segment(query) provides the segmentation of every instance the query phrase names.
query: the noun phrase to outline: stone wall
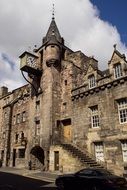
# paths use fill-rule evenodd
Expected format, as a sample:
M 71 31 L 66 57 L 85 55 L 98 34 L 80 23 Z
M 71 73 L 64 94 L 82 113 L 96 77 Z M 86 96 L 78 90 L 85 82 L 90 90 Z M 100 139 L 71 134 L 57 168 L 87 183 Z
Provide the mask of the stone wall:
M 50 162 L 49 169 L 49 170 L 53 172 L 55 170 L 54 167 L 54 152 L 57 151 L 59 152 L 59 170 L 57 171 L 64 173 L 72 173 L 77 171 L 85 167 L 79 160 L 71 155 L 71 153 L 70 153 L 65 150 L 60 146 L 51 146 L 50 149 L 50 157 L 49 164 Z

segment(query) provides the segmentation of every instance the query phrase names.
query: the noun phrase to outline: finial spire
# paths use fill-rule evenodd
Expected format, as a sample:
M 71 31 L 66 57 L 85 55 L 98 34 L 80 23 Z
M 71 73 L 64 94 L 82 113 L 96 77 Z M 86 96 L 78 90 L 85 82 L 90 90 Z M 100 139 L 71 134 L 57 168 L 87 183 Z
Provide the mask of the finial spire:
M 114 49 L 115 51 L 116 49 L 117 44 L 115 44 L 113 45 Z
M 52 16 L 53 21 L 55 19 L 55 15 L 54 17 L 55 14 L 55 10 L 54 3 L 53 3 Z

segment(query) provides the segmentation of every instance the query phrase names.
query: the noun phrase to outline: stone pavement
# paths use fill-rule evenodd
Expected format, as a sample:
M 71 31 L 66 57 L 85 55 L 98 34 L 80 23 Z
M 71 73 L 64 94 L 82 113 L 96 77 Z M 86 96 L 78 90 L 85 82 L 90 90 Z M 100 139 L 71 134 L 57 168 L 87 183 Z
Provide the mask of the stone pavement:
M 7 167 L 1 167 L 0 169 L 0 173 L 1 172 L 11 173 L 24 176 L 36 179 L 43 180 L 49 182 L 55 182 L 56 177 L 61 174 L 57 172 L 51 172 L 36 170 L 30 170 L 23 168 Z

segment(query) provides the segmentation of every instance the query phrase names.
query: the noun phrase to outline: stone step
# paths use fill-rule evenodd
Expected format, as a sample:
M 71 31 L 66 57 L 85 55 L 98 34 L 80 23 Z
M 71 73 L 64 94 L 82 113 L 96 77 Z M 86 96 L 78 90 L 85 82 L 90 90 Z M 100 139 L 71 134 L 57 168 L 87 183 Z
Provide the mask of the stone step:
M 68 151 L 73 155 L 77 157 L 78 157 L 78 158 L 82 163 L 87 164 L 91 167 L 93 167 L 104 168 L 104 167 L 100 165 L 100 164 L 95 161 L 97 160 L 95 160 L 87 155 L 87 154 L 84 153 L 79 149 L 75 147 L 70 144 L 63 144 L 62 147 Z
M 87 162 L 94 163 L 98 163 L 94 160 L 84 158 L 80 158 L 80 160 Z

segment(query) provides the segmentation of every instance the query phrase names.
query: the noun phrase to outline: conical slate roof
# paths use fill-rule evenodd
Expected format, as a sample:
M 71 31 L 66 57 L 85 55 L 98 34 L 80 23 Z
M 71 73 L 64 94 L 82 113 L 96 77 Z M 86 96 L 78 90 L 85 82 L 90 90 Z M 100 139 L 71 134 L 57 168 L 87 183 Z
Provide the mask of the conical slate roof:
M 52 43 L 54 44 L 55 42 L 57 44 L 58 43 L 62 43 L 63 42 L 63 38 L 61 36 L 55 21 L 54 17 L 53 17 L 48 30 L 46 35 L 43 40 L 43 43 L 49 43 L 47 44 Z
M 55 19 L 52 19 L 51 23 L 47 32 L 46 37 L 49 38 L 51 37 L 53 33 L 54 33 L 54 34 L 58 39 L 62 37 L 61 36 L 59 32 L 58 28 L 56 24 Z

